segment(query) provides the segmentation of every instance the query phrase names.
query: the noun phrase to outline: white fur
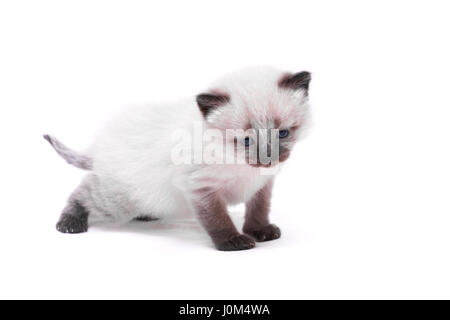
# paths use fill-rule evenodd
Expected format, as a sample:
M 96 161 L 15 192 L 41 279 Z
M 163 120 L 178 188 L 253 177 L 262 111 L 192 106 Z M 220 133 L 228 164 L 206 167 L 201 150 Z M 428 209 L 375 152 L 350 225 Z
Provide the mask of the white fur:
M 90 195 L 89 206 L 90 213 L 89 222 L 108 217 L 120 221 L 128 221 L 137 216 L 148 215 L 155 217 L 164 217 L 175 214 L 188 214 L 192 211 L 191 201 L 193 192 L 204 187 L 209 187 L 220 191 L 227 203 L 234 204 L 247 201 L 273 177 L 261 174 L 260 169 L 244 164 L 207 165 L 203 164 L 175 165 L 171 159 L 171 152 L 177 142 L 172 140 L 172 133 L 181 129 L 191 133 L 194 123 L 205 122 L 193 97 L 188 99 L 174 103 L 137 106 L 128 108 L 106 126 L 105 130 L 95 140 L 87 154 L 93 161 L 93 173 L 87 177 Z M 217 110 L 209 116 L 206 125 L 218 125 L 226 116 L 229 126 L 240 129 L 243 115 L 249 112 L 253 115 L 251 121 L 259 127 L 265 127 L 271 103 L 281 103 L 287 110 L 277 110 L 282 114 L 294 108 L 298 109 L 298 117 L 307 118 L 309 108 L 302 92 L 279 91 L 276 83 L 283 73 L 270 68 L 246 70 L 227 76 L 211 87 L 228 93 L 232 98 L 232 105 Z

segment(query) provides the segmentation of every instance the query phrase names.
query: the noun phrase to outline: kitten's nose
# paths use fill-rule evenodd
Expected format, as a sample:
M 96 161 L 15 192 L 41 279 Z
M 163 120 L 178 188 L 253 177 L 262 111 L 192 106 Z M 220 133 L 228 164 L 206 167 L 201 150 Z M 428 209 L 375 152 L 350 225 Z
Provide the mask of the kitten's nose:
M 279 159 L 279 142 L 277 138 L 277 132 L 272 130 L 265 130 L 261 132 L 258 138 L 258 162 L 262 164 L 267 165 L 278 163 Z

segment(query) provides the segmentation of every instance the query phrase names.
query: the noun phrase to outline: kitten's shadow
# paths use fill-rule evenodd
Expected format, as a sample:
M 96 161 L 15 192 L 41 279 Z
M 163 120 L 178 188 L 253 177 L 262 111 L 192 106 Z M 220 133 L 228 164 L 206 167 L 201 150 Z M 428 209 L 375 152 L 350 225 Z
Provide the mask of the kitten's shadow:
M 92 229 L 101 231 L 112 232 L 131 233 L 146 236 L 167 238 L 188 244 L 195 244 L 203 246 L 212 246 L 211 240 L 206 232 L 195 218 L 190 219 L 181 219 L 168 220 L 162 219 L 150 221 L 136 221 L 134 220 L 124 224 L 114 224 L 110 223 L 106 224 L 96 224 L 92 226 Z
M 161 237 L 174 239 L 188 243 L 197 243 L 203 245 L 212 243 L 206 232 L 200 224 L 195 218 L 189 218 L 187 219 L 161 219 L 149 221 L 138 221 L 134 220 L 124 224 L 105 223 L 92 225 L 92 229 L 101 231 L 112 232 L 131 233 L 154 237 Z M 244 218 L 233 216 L 233 220 L 237 226 L 241 224 Z

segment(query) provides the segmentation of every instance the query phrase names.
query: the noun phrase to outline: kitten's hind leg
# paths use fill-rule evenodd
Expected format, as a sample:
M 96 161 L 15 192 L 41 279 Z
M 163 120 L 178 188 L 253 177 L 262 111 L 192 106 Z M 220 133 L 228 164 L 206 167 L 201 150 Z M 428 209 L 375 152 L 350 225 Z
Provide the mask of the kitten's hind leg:
M 87 232 L 88 228 L 88 217 L 89 213 L 85 207 L 79 202 L 75 200 L 69 200 L 60 217 L 56 225 L 57 230 L 63 233 L 80 233 Z
M 88 231 L 88 218 L 90 214 L 89 210 L 92 206 L 91 196 L 93 177 L 94 176 L 88 175 L 78 187 L 74 191 L 69 198 L 66 206 L 63 210 L 59 219 L 56 225 L 57 230 L 63 233 L 80 233 Z M 91 204 L 90 206 L 86 205 L 89 203 Z

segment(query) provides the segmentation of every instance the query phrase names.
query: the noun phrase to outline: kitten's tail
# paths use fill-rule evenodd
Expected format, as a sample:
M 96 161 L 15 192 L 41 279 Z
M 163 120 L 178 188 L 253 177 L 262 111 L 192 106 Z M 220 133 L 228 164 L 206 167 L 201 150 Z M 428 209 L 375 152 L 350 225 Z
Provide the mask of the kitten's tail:
M 70 149 L 63 144 L 54 137 L 47 134 L 43 135 L 43 136 L 51 145 L 59 155 L 63 158 L 70 164 L 81 169 L 92 170 L 92 159 L 85 155 L 80 154 Z

